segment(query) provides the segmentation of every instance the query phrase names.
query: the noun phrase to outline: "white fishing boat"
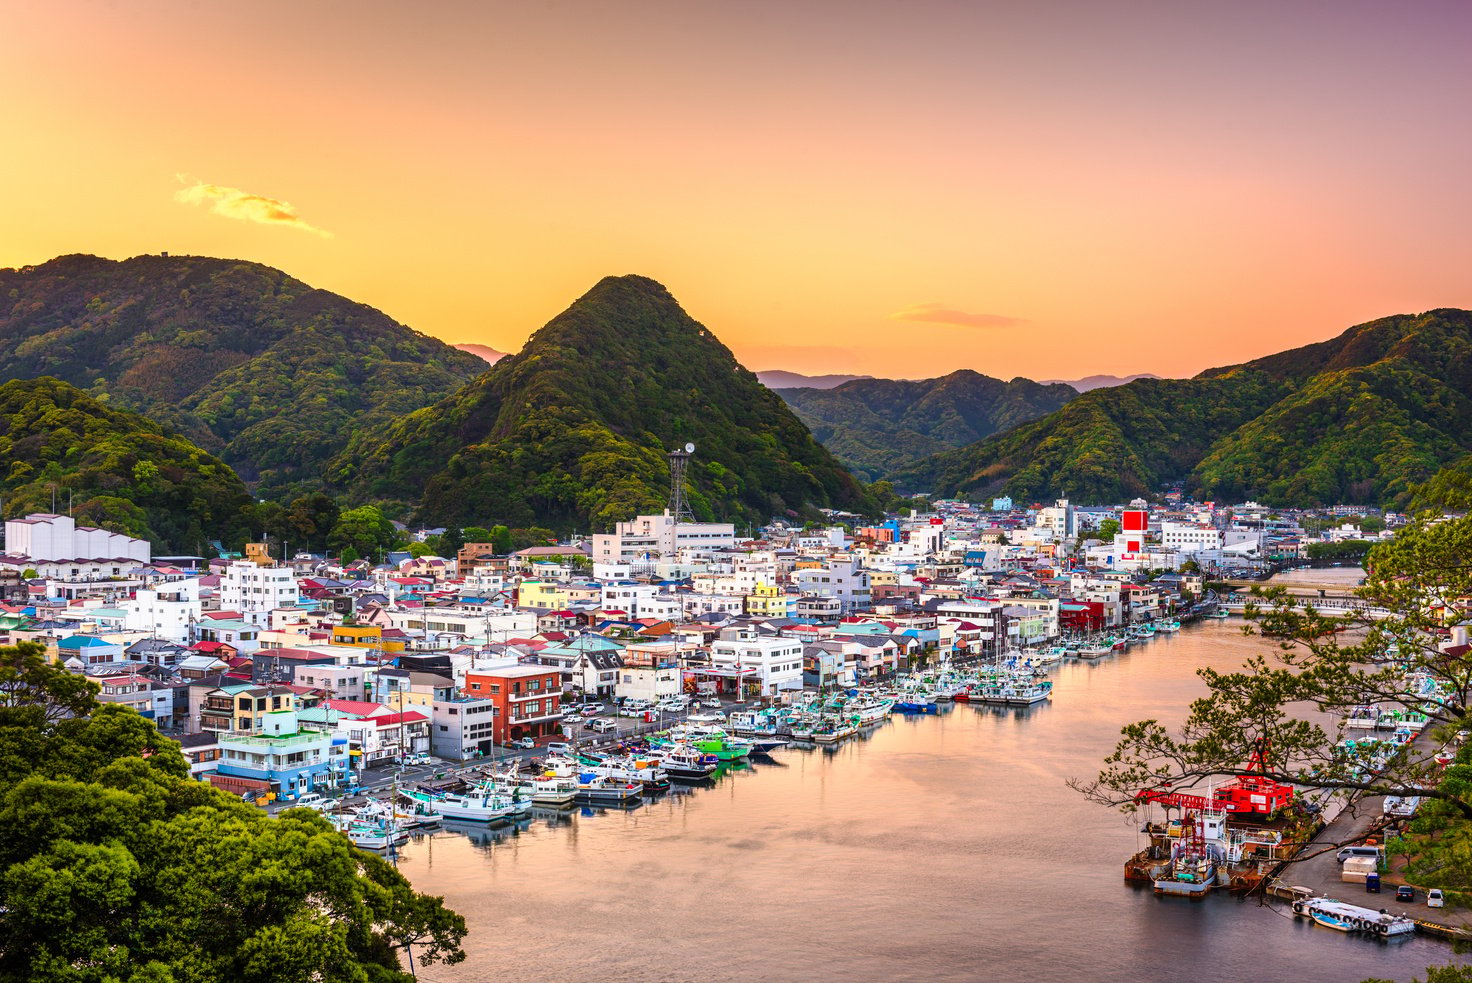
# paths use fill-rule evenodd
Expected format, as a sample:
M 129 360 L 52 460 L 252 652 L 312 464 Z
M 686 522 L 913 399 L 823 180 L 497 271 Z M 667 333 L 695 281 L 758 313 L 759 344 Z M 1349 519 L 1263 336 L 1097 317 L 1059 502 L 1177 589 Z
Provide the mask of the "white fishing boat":
M 1295 915 L 1310 917 L 1321 926 L 1348 933 L 1362 932 L 1372 936 L 1389 937 L 1409 934 L 1415 932 L 1415 924 L 1413 920 L 1404 916 L 1394 916 L 1383 910 L 1375 910 L 1319 896 L 1300 896 L 1291 903 Z

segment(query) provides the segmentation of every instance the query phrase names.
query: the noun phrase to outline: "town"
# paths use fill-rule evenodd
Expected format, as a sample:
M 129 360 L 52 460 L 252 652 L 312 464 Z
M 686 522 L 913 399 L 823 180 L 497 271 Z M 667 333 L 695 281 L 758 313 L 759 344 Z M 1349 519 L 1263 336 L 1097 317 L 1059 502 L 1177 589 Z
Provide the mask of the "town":
M 713 705 L 774 706 L 951 661 L 995 661 L 1088 646 L 1091 640 L 1226 609 L 1206 581 L 1254 577 L 1308 560 L 1321 547 L 1366 546 L 1390 535 L 1403 517 L 1358 507 L 1303 513 L 1257 506 L 1135 501 L 1120 508 L 949 501 L 870 525 L 842 512 L 801 528 L 777 520 L 745 539 L 732 524 L 694 521 L 677 495 L 666 512 L 618 523 L 613 532 L 501 553 L 494 543 L 467 542 L 450 557 L 405 550 L 350 562 L 260 541 L 221 556 L 154 556 L 150 543 L 46 513 L 7 520 L 0 564 L 0 624 L 9 642 L 40 642 L 50 659 L 98 684 L 100 701 L 131 707 L 182 744 L 193 774 L 234 795 L 284 804 L 307 795 L 337 796 L 369 785 L 381 766 L 458 764 L 618 730 L 614 707 L 623 707 L 625 725 L 705 698 Z M 445 530 L 401 530 L 413 542 Z

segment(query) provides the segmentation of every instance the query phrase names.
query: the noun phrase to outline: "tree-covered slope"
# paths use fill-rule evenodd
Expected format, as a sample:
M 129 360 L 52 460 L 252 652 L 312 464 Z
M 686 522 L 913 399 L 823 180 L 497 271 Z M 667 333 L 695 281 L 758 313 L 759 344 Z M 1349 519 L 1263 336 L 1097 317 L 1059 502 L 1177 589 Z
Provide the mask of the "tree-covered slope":
M 142 416 L 106 407 L 88 394 L 53 377 L 34 380 L 14 380 L 0 385 L 0 487 L 7 516 L 51 511 L 53 499 L 61 510 L 71 506 L 76 521 L 151 540 L 157 553 L 197 553 L 212 539 L 232 540 L 244 535 L 251 498 L 241 480 L 223 461 Z
M 960 447 L 1055 411 L 1079 394 L 1067 385 L 1045 385 L 1021 377 L 1007 382 L 969 370 L 961 370 L 942 377 L 919 381 L 876 379 L 855 380 L 830 389 L 798 388 L 777 390 L 823 445 L 848 466 L 872 480 L 944 450 Z
M 1088 392 L 1052 415 L 962 449 L 934 456 L 895 476 L 897 485 L 943 493 L 1005 491 L 1024 499 L 1066 494 L 1085 501 L 1117 501 L 1158 490 L 1162 483 L 1182 480 L 1197 497 L 1252 498 L 1276 505 L 1309 505 L 1345 502 L 1405 504 L 1414 486 L 1472 449 L 1472 313 L 1447 309 L 1381 319 L 1351 328 L 1337 338 L 1181 380 L 1139 380 L 1125 386 Z
M 385 422 L 440 399 L 486 368 L 482 360 L 400 325 L 379 311 L 305 284 L 261 264 L 200 257 L 141 256 L 120 262 L 73 254 L 34 267 L 0 270 L 0 380 L 53 376 L 174 427 L 227 461 L 265 494 L 316 488 L 325 462 L 343 448 L 352 429 Z
M 521 350 L 451 396 L 393 424 L 361 435 L 333 465 L 331 479 L 361 496 L 420 504 L 424 520 L 457 524 L 467 521 L 589 529 L 662 508 L 668 494 L 666 451 L 692 441 L 698 447 L 689 469 L 689 495 L 697 517 L 753 521 L 814 506 L 869 510 L 873 504 L 861 485 L 817 442 L 781 399 L 758 382 L 713 334 L 689 316 L 660 284 L 640 276 L 607 277 L 533 336 Z

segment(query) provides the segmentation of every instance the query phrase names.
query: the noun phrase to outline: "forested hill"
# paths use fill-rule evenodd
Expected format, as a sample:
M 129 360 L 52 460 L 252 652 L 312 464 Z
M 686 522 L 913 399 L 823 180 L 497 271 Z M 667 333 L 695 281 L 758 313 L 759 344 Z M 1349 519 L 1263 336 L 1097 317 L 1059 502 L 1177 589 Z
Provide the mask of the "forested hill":
M 1050 413 L 1079 395 L 1077 390 L 1062 384 L 1045 385 L 1020 377 L 1007 382 L 969 370 L 959 370 L 943 377 L 925 380 L 860 379 L 827 389 L 797 388 L 777 390 L 825 447 L 870 481 L 934 454 L 959 447 Z
M 689 495 L 696 517 L 756 521 L 826 506 L 868 511 L 874 504 L 862 486 L 819 444 L 780 398 L 760 384 L 710 331 L 689 316 L 662 285 L 640 276 L 607 277 L 536 333 L 516 355 L 501 360 L 483 376 L 437 404 L 359 437 L 333 465 L 332 480 L 357 496 L 422 504 L 421 517 L 436 524 L 491 520 L 513 526 L 541 525 L 563 530 L 608 528 L 613 522 L 663 508 L 668 492 L 667 451 L 691 441 L 698 446 L 690 466 Z
M 441 399 L 487 367 L 482 359 L 409 329 L 376 310 L 306 284 L 261 264 L 201 257 L 141 256 L 119 262 L 88 255 L 69 255 L 32 267 L 0 270 L 0 380 L 53 376 L 173 427 L 230 463 L 264 495 L 317 488 L 325 462 L 344 447 L 352 429 L 384 422 Z
M 157 554 L 200 554 L 211 539 L 235 540 L 243 536 L 252 499 L 240 478 L 222 461 L 180 436 L 139 415 L 110 408 L 88 394 L 52 377 L 33 380 L 14 380 L 0 385 L 0 488 L 8 517 L 71 507 L 77 521 L 151 540 Z
M 1339 503 L 1406 504 L 1413 487 L 1472 448 L 1472 312 L 1441 308 L 1418 315 L 1391 316 L 1354 327 L 1333 339 L 1181 380 L 1141 379 L 1123 386 L 1087 392 L 1050 415 L 960 449 L 935 455 L 894 476 L 897 487 L 940 494 L 1005 492 L 1028 501 L 1065 494 L 1081 501 L 1113 502 L 1158 491 L 1167 482 L 1182 481 L 1195 497 L 1256 500 L 1283 506 Z

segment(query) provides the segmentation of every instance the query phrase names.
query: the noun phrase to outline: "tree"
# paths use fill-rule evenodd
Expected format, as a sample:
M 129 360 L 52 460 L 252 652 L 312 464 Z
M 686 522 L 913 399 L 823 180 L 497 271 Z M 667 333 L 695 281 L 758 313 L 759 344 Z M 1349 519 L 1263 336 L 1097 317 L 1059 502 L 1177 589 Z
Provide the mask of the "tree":
M 1239 672 L 1197 671 L 1209 693 L 1192 704 L 1186 722 L 1174 734 L 1154 719 L 1129 724 L 1096 780 L 1073 784 L 1094 800 L 1129 809 L 1140 791 L 1203 789 L 1224 778 L 1257 773 L 1307 789 L 1360 791 L 1373 795 L 1421 796 L 1465 826 L 1472 818 L 1472 763 L 1443 770 L 1432 758 L 1441 744 L 1468 727 L 1472 696 L 1472 658 L 1441 648 L 1442 614 L 1472 594 L 1472 518 L 1443 521 L 1421 520 L 1369 553 L 1366 582 L 1354 592 L 1366 604 L 1389 614 L 1378 621 L 1365 611 L 1333 616 L 1297 602 L 1281 588 L 1259 589 L 1262 603 L 1249 609 L 1259 635 L 1272 641 Z M 1433 739 L 1395 747 L 1362 741 L 1345 744 L 1343 722 L 1326 726 L 1300 716 L 1297 707 L 1308 706 L 1329 715 L 1346 715 L 1351 708 L 1372 704 L 1407 714 L 1425 712 Z M 1246 763 L 1260 746 L 1269 750 L 1262 772 L 1249 772 Z
M 416 559 L 425 556 L 436 555 L 432 546 L 426 542 L 410 542 L 407 547 L 407 551 Z
M 355 848 L 317 813 L 292 809 L 275 819 L 191 777 L 178 744 L 161 736 L 151 722 L 118 704 L 101 705 L 31 658 L 37 646 L 0 647 L 16 699 L 0 703 L 0 824 L 7 832 L 0 840 L 0 980 L 150 983 L 191 980 L 290 981 L 411 981 L 402 961 L 411 951 L 416 964 L 462 961 L 465 922 L 438 898 L 420 895 L 387 862 Z M 47 707 L 66 706 L 78 715 L 48 718 Z
M 1107 543 L 1112 541 L 1121 531 L 1120 521 L 1110 518 L 1102 521 L 1093 537 L 1097 538 Z
M 7 710 L 36 709 L 42 721 L 47 723 L 88 713 L 96 703 L 97 685 L 46 660 L 46 647 L 36 642 L 21 642 L 13 646 L 0 647 L 0 707 Z
M 353 549 L 360 556 L 377 557 L 380 551 L 390 549 L 399 538 L 393 525 L 375 506 L 362 506 L 341 513 L 328 538 L 328 547 L 334 550 Z
M 312 546 L 325 547 L 328 535 L 337 523 L 340 515 L 339 505 L 332 497 L 322 492 L 314 492 L 294 499 L 286 511 L 290 530 L 287 537 L 293 542 L 299 543 L 305 548 Z

